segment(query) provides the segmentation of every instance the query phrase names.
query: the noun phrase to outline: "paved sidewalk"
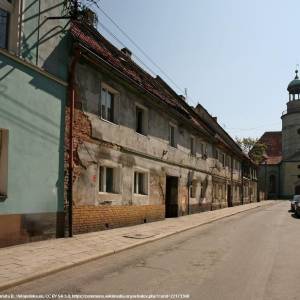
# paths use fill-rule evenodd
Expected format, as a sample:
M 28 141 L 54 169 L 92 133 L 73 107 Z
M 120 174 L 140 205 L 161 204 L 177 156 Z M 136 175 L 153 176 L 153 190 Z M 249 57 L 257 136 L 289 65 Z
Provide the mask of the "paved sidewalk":
M 89 261 L 147 243 L 190 229 L 245 211 L 255 208 L 270 205 L 278 201 L 264 201 L 259 203 L 253 203 L 235 207 L 212 211 L 156 222 L 143 224 L 135 226 L 79 235 L 72 238 L 56 239 L 26 244 L 0 249 L 0 291 L 21 283 L 44 276 Z

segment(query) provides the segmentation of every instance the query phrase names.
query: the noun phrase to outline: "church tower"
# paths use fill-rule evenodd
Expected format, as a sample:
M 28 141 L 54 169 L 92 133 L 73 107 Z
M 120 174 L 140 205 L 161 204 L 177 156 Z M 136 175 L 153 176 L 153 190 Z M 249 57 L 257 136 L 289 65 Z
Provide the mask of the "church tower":
M 298 74 L 298 69 L 295 72 L 295 78 L 289 84 L 287 89 L 289 93 L 289 100 L 287 103 L 287 110 L 283 114 L 281 118 L 282 120 L 282 171 L 281 177 L 282 189 L 283 194 L 287 195 L 300 194 L 300 82 Z

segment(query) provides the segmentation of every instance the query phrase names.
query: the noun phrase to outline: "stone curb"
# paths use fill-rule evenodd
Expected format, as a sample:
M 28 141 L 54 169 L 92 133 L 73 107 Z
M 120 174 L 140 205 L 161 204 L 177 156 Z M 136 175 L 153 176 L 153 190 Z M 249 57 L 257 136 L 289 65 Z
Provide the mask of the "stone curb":
M 25 278 L 8 281 L 3 284 L 0 283 L 0 292 L 5 290 L 25 283 L 31 281 L 68 269 L 77 266 L 90 262 L 97 259 L 111 255 L 143 245 L 163 239 L 177 234 L 183 232 L 208 224 L 212 223 L 216 221 L 254 209 L 272 205 L 278 201 L 266 201 L 257 206 L 251 207 L 244 207 L 245 209 L 238 211 L 229 213 L 228 215 L 218 216 L 214 219 L 209 220 L 201 222 L 195 225 L 186 226 L 179 230 L 161 235 L 157 237 L 153 237 L 146 240 L 140 240 L 136 244 L 127 246 L 101 253 L 96 255 L 92 255 L 88 258 L 86 258 L 76 261 L 78 262 L 66 263 L 60 267 L 56 267 L 44 271 L 38 272 L 31 276 L 24 276 Z

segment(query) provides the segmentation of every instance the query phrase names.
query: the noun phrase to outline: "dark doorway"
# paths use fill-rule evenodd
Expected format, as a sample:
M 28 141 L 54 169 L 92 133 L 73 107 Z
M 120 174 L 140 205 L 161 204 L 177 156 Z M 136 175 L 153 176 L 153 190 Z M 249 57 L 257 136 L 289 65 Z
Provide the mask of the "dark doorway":
M 178 217 L 178 177 L 168 176 L 166 178 L 166 190 L 165 209 L 165 217 L 168 218 L 174 217 Z
M 295 187 L 295 195 L 300 195 L 300 185 L 299 185 Z
M 227 197 L 228 207 L 232 207 L 233 206 L 232 202 L 232 198 L 231 185 L 228 185 L 227 188 Z

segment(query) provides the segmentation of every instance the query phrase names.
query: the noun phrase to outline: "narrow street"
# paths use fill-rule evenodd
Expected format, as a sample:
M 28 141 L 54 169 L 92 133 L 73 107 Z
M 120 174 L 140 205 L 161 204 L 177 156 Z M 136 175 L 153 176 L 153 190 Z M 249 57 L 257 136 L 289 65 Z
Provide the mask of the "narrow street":
M 256 209 L 243 213 L 152 243 L 70 269 L 14 288 L 2 293 L 51 294 L 69 293 L 80 294 L 184 294 L 190 294 L 191 299 L 296 299 L 300 293 L 300 286 L 298 282 L 300 275 L 300 263 L 297 256 L 300 243 L 298 236 L 299 220 L 289 212 L 289 202 L 285 201 L 271 206 Z

